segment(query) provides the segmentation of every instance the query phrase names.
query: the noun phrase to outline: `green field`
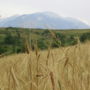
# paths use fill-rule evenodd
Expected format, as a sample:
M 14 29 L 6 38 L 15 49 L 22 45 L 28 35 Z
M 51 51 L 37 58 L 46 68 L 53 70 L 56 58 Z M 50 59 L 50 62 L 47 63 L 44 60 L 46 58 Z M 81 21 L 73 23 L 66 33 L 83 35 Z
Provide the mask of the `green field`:
M 77 44 L 79 42 L 84 42 L 88 40 L 90 40 L 90 30 L 88 29 L 84 30 L 86 29 L 80 30 L 56 30 L 40 29 L 31 29 L 17 28 L 13 28 L 9 27 L 11 28 L 0 28 L 0 54 L 7 53 L 18 53 L 25 52 L 26 50 L 26 44 L 30 45 L 29 46 L 29 49 L 30 47 L 33 51 L 36 47 L 39 49 L 44 50 L 48 48 L 49 47 L 53 48 L 64 47 Z

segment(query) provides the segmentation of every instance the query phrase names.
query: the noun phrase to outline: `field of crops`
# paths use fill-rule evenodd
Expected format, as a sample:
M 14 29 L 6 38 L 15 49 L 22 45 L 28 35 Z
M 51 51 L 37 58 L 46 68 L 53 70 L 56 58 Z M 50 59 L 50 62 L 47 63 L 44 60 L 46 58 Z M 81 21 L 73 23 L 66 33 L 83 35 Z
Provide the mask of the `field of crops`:
M 79 43 L 77 45 L 73 46 L 64 47 L 56 49 L 52 49 L 48 48 L 48 50 L 42 51 L 41 51 L 37 49 L 35 51 L 31 51 L 27 54 L 28 53 L 17 54 L 13 54 L 9 56 L 1 57 L 0 60 L 0 90 L 90 90 L 90 42 L 88 42 L 83 44 Z

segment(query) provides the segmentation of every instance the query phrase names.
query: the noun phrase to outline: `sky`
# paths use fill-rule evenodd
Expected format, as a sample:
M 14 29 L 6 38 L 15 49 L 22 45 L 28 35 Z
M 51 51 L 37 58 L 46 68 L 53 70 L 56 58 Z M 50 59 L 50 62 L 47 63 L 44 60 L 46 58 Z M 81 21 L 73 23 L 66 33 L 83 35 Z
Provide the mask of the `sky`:
M 37 12 L 45 12 L 47 11 L 54 12 L 60 15 L 60 16 L 64 16 L 69 17 L 78 18 L 90 24 L 90 0 L 0 0 L 0 16 L 2 17 L 6 17 L 14 15 L 25 14 L 29 14 Z

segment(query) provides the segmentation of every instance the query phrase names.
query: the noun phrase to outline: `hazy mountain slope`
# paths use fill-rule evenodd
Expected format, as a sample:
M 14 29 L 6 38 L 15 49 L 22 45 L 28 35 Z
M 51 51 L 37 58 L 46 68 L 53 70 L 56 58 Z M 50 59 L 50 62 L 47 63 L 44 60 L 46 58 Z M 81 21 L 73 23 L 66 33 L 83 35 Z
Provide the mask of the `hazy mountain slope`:
M 54 13 L 50 12 L 44 12 L 40 13 L 28 14 L 25 15 L 15 16 L 10 17 L 5 19 L 0 22 L 0 27 L 17 27 L 32 28 L 45 28 L 60 29 L 80 29 L 89 28 L 90 26 L 83 22 L 76 19 L 68 18 L 61 17 L 58 15 Z

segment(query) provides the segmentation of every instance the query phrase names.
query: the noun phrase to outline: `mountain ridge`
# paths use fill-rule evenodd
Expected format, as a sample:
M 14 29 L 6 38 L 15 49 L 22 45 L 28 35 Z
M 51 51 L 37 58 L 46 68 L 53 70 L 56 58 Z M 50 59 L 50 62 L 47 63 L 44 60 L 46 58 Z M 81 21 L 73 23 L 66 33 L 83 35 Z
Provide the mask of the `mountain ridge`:
M 9 17 L 0 21 L 0 27 L 14 27 L 29 28 L 35 28 L 48 29 L 46 28 L 55 29 L 89 29 L 90 27 L 90 25 L 87 24 L 77 19 L 68 17 L 62 17 L 55 13 L 51 12 L 36 12 L 38 13 L 28 14 L 13 16 Z

